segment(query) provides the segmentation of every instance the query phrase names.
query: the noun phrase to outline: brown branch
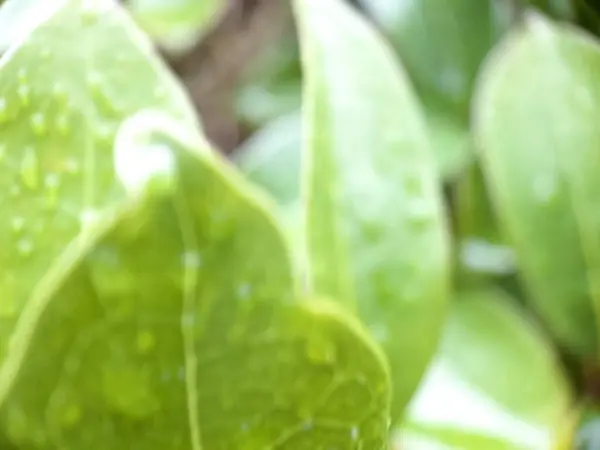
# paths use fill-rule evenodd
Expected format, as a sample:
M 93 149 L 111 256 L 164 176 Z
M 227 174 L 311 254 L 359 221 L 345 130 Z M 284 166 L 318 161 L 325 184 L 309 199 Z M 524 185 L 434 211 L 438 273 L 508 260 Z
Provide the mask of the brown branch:
M 202 117 L 208 137 L 224 151 L 230 151 L 236 146 L 238 139 L 237 125 L 233 111 L 233 99 L 235 92 L 248 65 L 255 59 L 260 56 L 269 43 L 279 38 L 292 23 L 289 2 L 282 0 L 230 0 L 230 4 L 220 20 L 194 48 L 183 56 L 170 62 L 173 68 L 188 88 L 190 94 Z

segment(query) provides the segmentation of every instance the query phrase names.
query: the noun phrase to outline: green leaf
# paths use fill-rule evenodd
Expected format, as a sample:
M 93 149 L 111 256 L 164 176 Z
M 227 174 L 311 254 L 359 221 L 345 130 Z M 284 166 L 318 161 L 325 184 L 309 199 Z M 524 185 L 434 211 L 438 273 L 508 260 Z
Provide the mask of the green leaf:
M 361 17 L 340 0 L 297 0 L 295 4 L 303 53 L 305 85 L 304 97 L 306 153 L 303 157 L 309 279 L 315 292 L 347 301 L 346 306 L 352 309 L 357 301 L 359 314 L 385 348 L 391 364 L 394 389 L 392 418 L 397 419 L 414 390 L 435 347 L 442 324 L 448 288 L 449 251 L 436 171 L 426 137 L 425 125 L 417 101 L 401 68 L 397 66 L 391 51 Z
M 511 306 L 512 300 L 499 292 L 491 290 L 464 292 L 451 307 L 439 351 L 407 412 L 407 418 L 400 436 L 400 447 L 406 450 L 421 449 L 410 441 L 422 438 L 453 448 L 464 450 L 500 450 L 551 449 L 572 424 L 571 395 L 568 383 L 546 338 L 534 324 L 521 315 L 520 311 Z
M 0 217 L 0 299 L 0 366 L 6 352 L 9 334 L 34 287 L 63 248 L 104 209 L 121 200 L 124 194 L 122 186 L 116 182 L 113 166 L 113 142 L 117 128 L 125 117 L 144 108 L 163 109 L 186 121 L 191 127 L 196 125 L 195 114 L 183 91 L 151 50 L 150 44 L 119 6 L 111 0 L 88 1 L 80 0 L 53 1 L 54 7 L 34 31 L 0 59 Z M 151 154 L 143 163 L 153 163 Z
M 467 112 L 473 84 L 481 62 L 494 43 L 499 32 L 492 0 L 449 0 L 442 3 L 437 0 L 398 1 L 401 6 L 395 7 L 395 13 L 381 19 L 384 27 L 399 53 L 406 68 L 421 93 L 430 96 L 434 96 L 463 115 Z
M 133 16 L 140 26 L 155 40 L 166 47 L 178 50 L 186 47 L 200 39 L 204 33 L 227 5 L 227 0 L 128 0 L 127 5 Z
M 554 24 L 540 16 L 530 14 L 523 27 L 511 34 L 486 65 L 476 100 L 475 130 L 481 151 L 484 173 L 500 219 L 515 249 L 518 265 L 536 308 L 561 342 L 580 355 L 597 356 L 597 323 L 600 294 L 598 279 L 600 268 L 600 231 L 597 211 L 600 204 L 600 187 L 597 174 L 600 163 L 598 117 L 600 110 L 600 92 L 597 81 L 600 70 L 600 53 L 598 44 L 587 35 L 568 26 Z
M 116 151 L 141 155 L 137 145 L 160 145 L 172 151 L 177 175 L 170 189 L 135 195 L 97 238 L 75 244 L 47 278 L 51 281 L 31 299 L 14 334 L 8 363 L 0 374 L 0 423 L 9 439 L 20 448 L 53 449 L 232 449 L 387 448 L 390 386 L 385 360 L 364 330 L 333 303 L 298 301 L 290 268 L 288 252 L 264 200 L 199 140 L 162 115 L 142 113 L 126 123 L 127 130 Z

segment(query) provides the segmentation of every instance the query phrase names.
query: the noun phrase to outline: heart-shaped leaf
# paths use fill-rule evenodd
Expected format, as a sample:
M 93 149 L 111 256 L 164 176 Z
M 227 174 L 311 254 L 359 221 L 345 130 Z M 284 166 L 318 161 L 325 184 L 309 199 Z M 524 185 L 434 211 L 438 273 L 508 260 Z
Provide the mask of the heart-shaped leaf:
M 31 291 L 60 252 L 100 211 L 123 198 L 123 189 L 115 180 L 112 157 L 114 136 L 117 128 L 125 117 L 143 108 L 152 107 L 167 110 L 194 126 L 196 121 L 194 112 L 183 91 L 151 50 L 150 44 L 114 0 L 66 0 L 51 2 L 54 8 L 43 7 L 46 16 L 34 30 L 0 59 L 0 217 L 0 299 L 0 366 L 6 351 L 8 335 L 26 302 Z
M 566 432 L 572 431 L 573 419 L 570 409 L 571 395 L 567 382 L 547 341 L 539 329 L 509 304 L 513 301 L 504 294 L 489 290 L 465 293 L 451 306 L 440 348 L 423 383 L 407 411 L 407 418 L 399 439 L 399 448 L 406 450 L 418 450 L 429 447 L 419 446 L 423 439 L 444 448 L 467 450 L 498 450 L 553 449 Z
M 530 14 L 522 27 L 510 35 L 490 59 L 482 76 L 476 103 L 475 128 L 487 182 L 500 219 L 515 249 L 518 265 L 537 309 L 559 339 L 577 354 L 591 356 L 597 354 L 597 319 L 600 306 L 600 223 L 597 211 L 600 206 L 600 185 L 597 180 L 600 163 L 600 130 L 597 125 L 597 118 L 600 113 L 600 91 L 597 80 L 600 70 L 600 46 L 588 36 L 567 26 L 554 24 L 539 15 Z
M 359 314 L 386 349 L 391 364 L 394 389 L 393 418 L 398 418 L 416 386 L 435 347 L 441 327 L 448 288 L 449 253 L 435 164 L 430 153 L 424 121 L 416 98 L 404 73 L 394 60 L 393 54 L 369 24 L 341 0 L 297 0 L 295 4 L 303 52 L 304 72 L 304 129 L 306 152 L 303 156 L 308 268 L 311 287 L 318 293 L 344 300 L 351 310 L 357 301 Z
M 145 154 L 137 145 L 163 146 L 177 162 L 168 187 L 151 195 L 134 196 L 93 243 L 77 242 L 48 277 L 49 282 L 32 297 L 13 336 L 7 363 L 0 373 L 0 422 L 8 439 L 20 448 L 78 450 L 167 448 L 174 450 L 287 448 L 385 449 L 388 437 L 390 382 L 384 359 L 361 326 L 329 303 L 297 302 L 286 246 L 264 203 L 244 181 L 212 153 L 201 148 L 206 145 L 161 114 L 145 113 L 133 117 L 125 124 L 116 149 L 119 158 Z

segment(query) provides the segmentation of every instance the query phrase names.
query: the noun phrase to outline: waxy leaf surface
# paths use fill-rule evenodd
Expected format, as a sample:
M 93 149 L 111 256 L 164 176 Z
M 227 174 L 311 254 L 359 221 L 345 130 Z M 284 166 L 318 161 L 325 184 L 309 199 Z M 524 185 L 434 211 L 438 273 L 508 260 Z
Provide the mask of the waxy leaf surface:
M 442 448 L 468 450 L 504 450 L 553 449 L 573 423 L 570 410 L 571 396 L 567 381 L 546 338 L 535 325 L 510 304 L 513 300 L 492 289 L 463 293 L 451 306 L 440 347 L 427 375 L 407 411 L 407 417 L 399 439 L 399 447 L 405 450 L 420 450 L 419 442 L 423 439 L 436 443 Z
M 295 7 L 300 33 L 304 67 L 304 120 L 305 152 L 302 156 L 308 276 L 311 287 L 316 292 L 341 300 L 355 300 L 345 303 L 349 309 L 355 308 L 379 342 L 383 344 L 391 364 L 394 387 L 393 418 L 398 418 L 416 386 L 435 347 L 443 319 L 448 287 L 449 251 L 439 192 L 437 173 L 426 136 L 426 129 L 417 100 L 404 73 L 396 63 L 392 52 L 367 22 L 341 0 L 296 0 Z
M 69 450 L 226 449 L 385 449 L 388 437 L 390 382 L 385 359 L 363 329 L 334 305 L 297 300 L 286 246 L 264 203 L 244 181 L 204 146 L 203 142 L 163 116 L 143 113 L 127 121 L 115 151 L 143 155 L 136 146 L 163 146 L 176 161 L 170 183 L 149 183 L 163 188 L 142 196 L 139 190 L 87 251 L 77 244 L 51 275 L 54 287 L 37 293 L 27 305 L 13 339 L 12 351 L 0 376 L 0 429 L 17 448 Z
M 600 184 L 597 179 L 600 168 L 600 128 L 596 125 L 600 110 L 600 90 L 597 85 L 600 72 L 600 46 L 587 35 L 567 26 L 555 24 L 540 16 L 531 14 L 521 28 L 512 33 L 490 58 L 482 75 L 476 101 L 475 130 L 486 180 L 500 220 L 514 248 L 519 269 L 539 313 L 561 342 L 579 355 L 597 356 L 597 321 L 600 304 L 600 215 Z
M 143 108 L 163 108 L 194 126 L 196 117 L 182 90 L 152 51 L 149 43 L 117 3 L 111 0 L 86 1 L 80 0 L 53 1 L 39 10 L 45 14 L 36 28 L 18 42 L 0 59 L 0 224 L 0 367 L 5 356 L 9 336 L 33 288 L 65 246 L 106 208 L 123 197 L 123 188 L 115 179 L 113 164 L 113 142 L 116 130 L 125 117 Z

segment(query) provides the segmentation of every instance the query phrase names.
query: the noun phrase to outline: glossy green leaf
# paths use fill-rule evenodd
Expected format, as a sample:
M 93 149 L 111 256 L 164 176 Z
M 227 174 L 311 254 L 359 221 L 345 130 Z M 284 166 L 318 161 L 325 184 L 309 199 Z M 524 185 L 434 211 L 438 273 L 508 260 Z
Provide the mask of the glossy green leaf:
M 156 448 L 175 450 L 225 449 L 383 449 L 387 447 L 390 389 L 389 374 L 382 355 L 362 327 L 331 303 L 298 302 L 286 247 L 263 199 L 199 140 L 159 113 L 140 113 L 125 124 L 115 152 L 141 156 L 138 146 L 162 146 L 174 160 L 171 184 L 150 196 L 137 193 L 96 239 L 75 242 L 30 301 L 15 332 L 8 361 L 0 375 L 0 424 L 9 440 L 21 448 L 45 450 L 138 450 Z
M 497 291 L 471 291 L 462 295 L 451 306 L 440 348 L 429 371 L 407 411 L 407 417 L 399 439 L 402 450 L 421 450 L 418 439 L 424 439 L 437 443 L 443 448 L 467 450 L 551 450 L 564 433 L 572 424 L 571 395 L 568 383 L 546 338 L 534 324 L 521 315 L 519 311 L 510 305 L 511 299 Z
M 441 327 L 448 288 L 449 252 L 435 165 L 429 151 L 424 122 L 417 100 L 391 51 L 368 23 L 340 0 L 297 0 L 295 4 L 303 52 L 305 85 L 304 124 L 306 152 L 303 156 L 309 278 L 312 290 L 335 298 L 355 300 L 345 304 L 351 309 L 356 304 L 360 316 L 385 348 L 391 364 L 394 387 L 393 418 L 397 418 L 413 392 L 435 347 Z
M 597 125 L 600 101 L 597 77 L 600 72 L 600 46 L 588 36 L 568 26 L 553 24 L 541 16 L 530 14 L 522 27 L 510 35 L 489 61 L 482 76 L 476 103 L 475 128 L 487 182 L 500 219 L 515 249 L 518 265 L 536 308 L 561 342 L 580 355 L 597 356 L 597 319 L 600 306 L 600 286 L 597 281 L 600 268 L 600 225 L 597 211 L 600 204 L 600 186 L 598 182 L 600 130 Z
M 176 50 L 186 47 L 196 42 L 205 32 L 227 5 L 227 0 L 128 0 L 127 5 L 133 16 L 142 28 L 159 43 L 167 47 Z
M 115 180 L 113 165 L 113 140 L 117 128 L 125 117 L 143 108 L 152 107 L 169 111 L 192 126 L 196 124 L 195 114 L 183 91 L 151 50 L 150 44 L 119 6 L 113 0 L 66 0 L 53 2 L 54 7 L 34 31 L 0 59 L 0 215 L 3 219 L 0 225 L 0 366 L 6 351 L 8 333 L 18 318 L 32 290 L 56 257 L 71 240 L 104 209 L 123 197 L 123 189 Z M 152 154 L 143 163 L 153 163 Z

